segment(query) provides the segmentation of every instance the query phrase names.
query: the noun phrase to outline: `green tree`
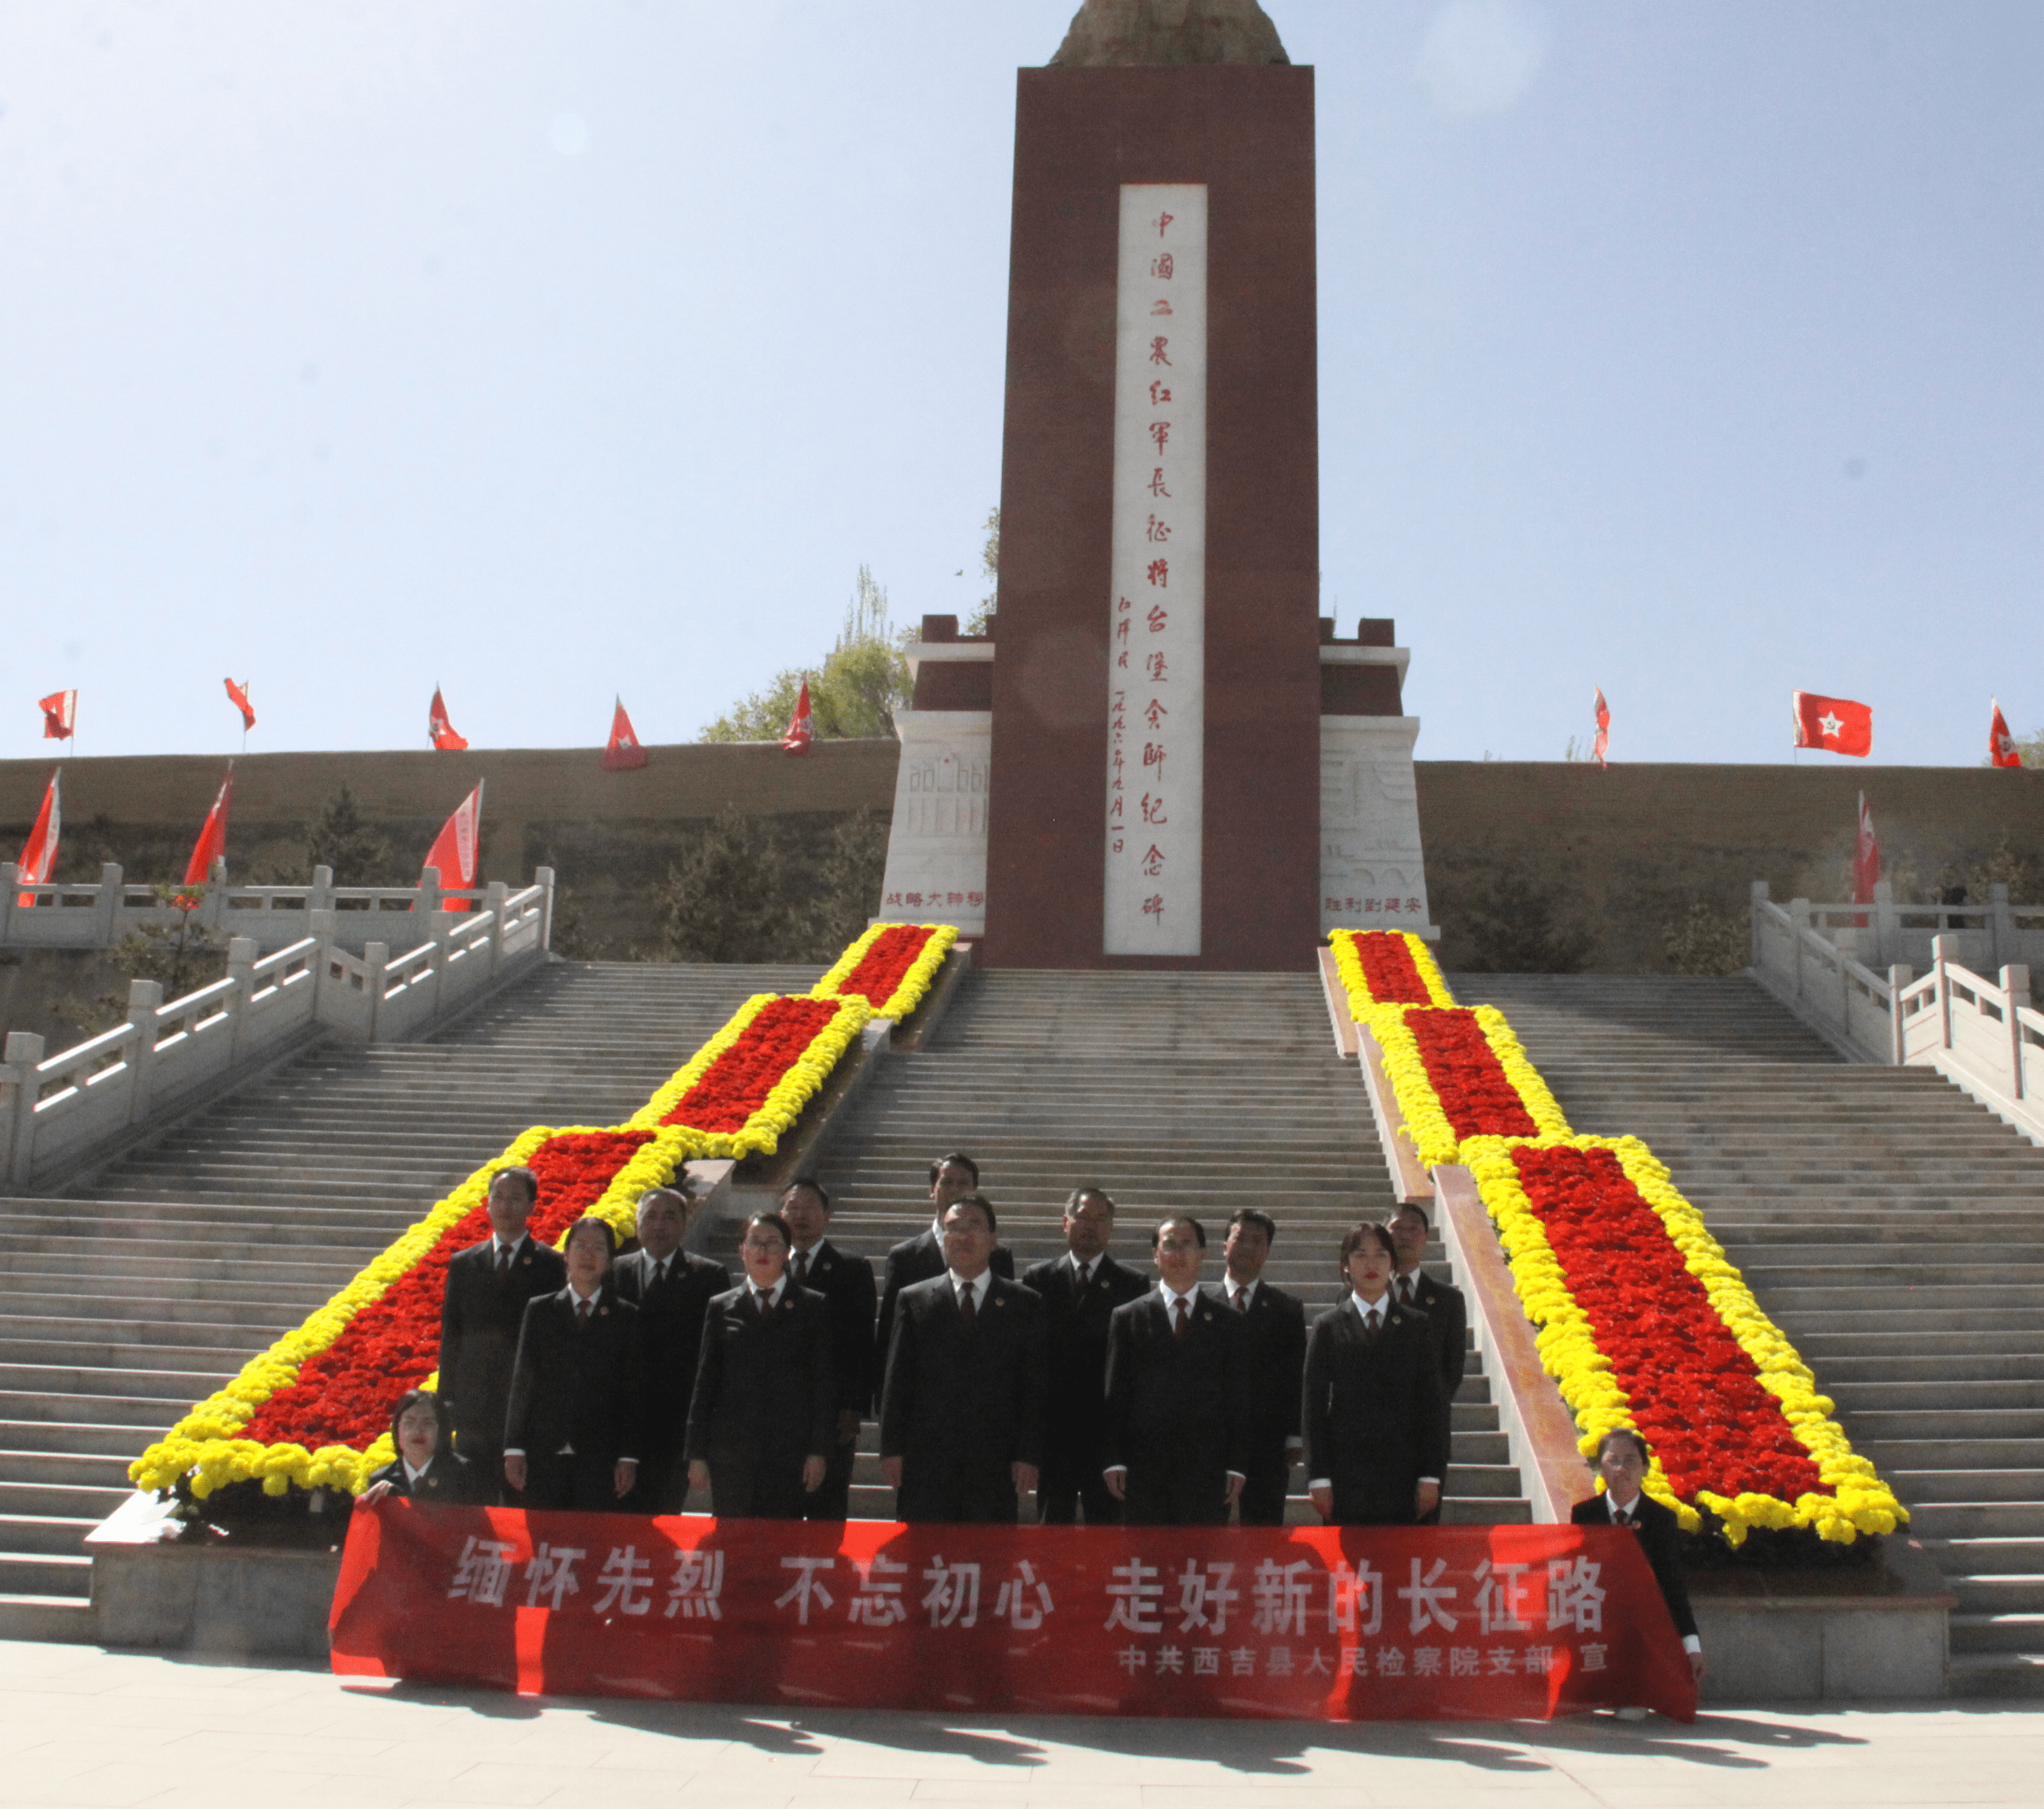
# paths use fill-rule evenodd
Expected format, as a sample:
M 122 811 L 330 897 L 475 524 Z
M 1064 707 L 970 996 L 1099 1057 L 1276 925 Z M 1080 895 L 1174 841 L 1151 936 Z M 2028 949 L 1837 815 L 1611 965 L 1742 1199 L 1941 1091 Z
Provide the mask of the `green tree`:
M 759 962 L 790 958 L 790 947 L 798 929 L 785 899 L 789 864 L 784 839 L 770 820 L 747 818 L 728 805 L 704 827 L 682 860 L 672 867 L 657 897 L 661 922 L 661 952 L 666 959 L 682 962 Z
M 1001 536 L 1001 512 L 997 506 L 990 509 L 982 525 L 986 536 L 982 548 L 982 569 L 988 586 L 986 594 L 965 625 L 964 632 L 981 636 L 989 632 L 997 609 Z
M 747 697 L 703 729 L 699 739 L 711 743 L 777 740 L 785 733 L 796 708 L 801 686 L 807 679 L 815 732 L 819 739 L 870 738 L 895 734 L 894 712 L 907 706 L 913 693 L 903 638 L 891 630 L 886 593 L 862 565 L 842 632 L 819 670 L 790 669 L 779 673 L 766 689 Z
M 331 868 L 336 885 L 355 886 L 396 884 L 404 876 L 394 870 L 393 851 L 389 838 L 364 819 L 345 782 L 327 801 L 308 835 L 305 865 L 308 870 L 322 865 Z

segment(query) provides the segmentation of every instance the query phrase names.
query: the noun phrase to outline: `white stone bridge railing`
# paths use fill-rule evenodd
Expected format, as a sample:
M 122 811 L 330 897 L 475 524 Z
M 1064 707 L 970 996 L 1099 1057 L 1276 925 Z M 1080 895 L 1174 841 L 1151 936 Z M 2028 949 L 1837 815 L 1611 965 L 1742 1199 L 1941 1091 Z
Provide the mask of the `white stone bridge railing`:
M 436 870 L 428 869 L 420 885 L 336 888 L 330 867 L 318 866 L 309 885 L 231 886 L 216 878 L 190 911 L 164 902 L 153 885 L 128 882 L 120 864 L 105 864 L 98 882 L 21 884 L 15 862 L 0 863 L 0 949 L 104 949 L 147 924 L 172 928 L 184 917 L 212 932 L 251 939 L 267 954 L 320 931 L 313 920 L 322 912 L 335 913 L 334 935 L 358 951 L 371 939 L 397 941 L 421 931 L 436 936 L 465 913 L 444 910 L 448 901 L 463 901 L 471 910 L 486 907 L 499 888 L 442 889 Z M 422 912 L 432 920 L 424 927 L 413 920 Z
M 1880 972 L 1859 960 L 1860 916 L 1872 918 L 1880 907 L 1821 905 L 1796 900 L 1787 909 L 1769 900 L 1765 882 L 1755 882 L 1752 892 L 1752 967 L 1759 981 L 1845 1054 L 1877 1064 L 1931 1066 L 2039 1144 L 2044 1144 L 2044 1015 L 2033 1005 L 2030 964 L 2005 960 L 1991 980 L 1962 963 L 1982 946 L 2008 947 L 2015 936 L 2039 934 L 2017 920 L 2044 916 L 2044 911 L 2008 906 L 2005 888 L 1996 887 L 2003 924 L 1938 932 L 1931 938 L 1929 970 L 1919 977 L 1912 965 L 1896 961 Z M 1965 908 L 1940 908 L 1938 915 L 1963 915 Z
M 459 913 L 431 908 L 408 920 L 428 938 L 394 959 L 385 941 L 370 942 L 359 955 L 340 944 L 334 908 L 302 908 L 306 934 L 266 956 L 252 936 L 231 938 L 226 977 L 166 1004 L 159 982 L 132 981 L 126 1022 L 52 1056 L 39 1034 L 10 1032 L 0 1067 L 0 1183 L 23 1190 L 83 1166 L 125 1142 L 150 1120 L 190 1105 L 225 1077 L 327 1031 L 357 1042 L 400 1041 L 418 1035 L 495 987 L 545 962 L 550 937 L 554 874 L 541 868 L 533 885 L 515 893 L 498 883 L 474 895 L 483 908 Z

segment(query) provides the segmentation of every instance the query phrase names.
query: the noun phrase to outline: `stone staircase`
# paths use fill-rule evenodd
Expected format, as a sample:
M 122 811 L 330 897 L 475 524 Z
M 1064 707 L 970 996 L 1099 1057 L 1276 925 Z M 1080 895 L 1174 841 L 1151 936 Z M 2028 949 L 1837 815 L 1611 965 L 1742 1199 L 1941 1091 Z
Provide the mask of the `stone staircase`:
M 976 1158 L 1017 1268 L 1062 1252 L 1062 1204 L 1074 1185 L 1102 1185 L 1119 1205 L 1114 1254 L 1148 1275 L 1150 1230 L 1166 1208 L 1198 1216 L 1209 1235 L 1205 1279 L 1218 1283 L 1225 1220 L 1237 1207 L 1256 1205 L 1280 1227 L 1266 1277 L 1305 1300 L 1309 1319 L 1338 1299 L 1337 1246 L 1342 1233 L 1364 1216 L 1382 1219 L 1393 1209 L 1389 1178 L 1354 1068 L 1335 1054 L 1320 984 L 1313 975 L 970 972 L 924 1049 L 889 1053 L 848 1116 L 820 1169 L 835 1201 L 832 1241 L 881 1265 L 889 1246 L 928 1227 L 927 1165 L 937 1154 L 961 1147 Z M 1460 1523 L 1530 1519 L 1477 1353 L 1457 1399 L 1444 1518 Z M 853 1512 L 881 1516 L 890 1511 L 870 1423 L 854 1478 Z M 1313 1518 L 1302 1494 L 1291 1505 L 1294 1519 Z M 1430 1269 L 1450 1279 L 1437 1244 Z
M 751 993 L 807 989 L 816 968 L 551 963 L 424 1043 L 363 1048 L 328 1042 L 245 1087 L 63 1197 L 0 1199 L 0 1637 L 87 1638 L 90 1625 L 83 1536 L 129 1492 L 126 1465 L 185 1410 L 336 1290 L 432 1203 L 530 1124 L 613 1123 L 630 1115 Z
M 1651 1144 L 1835 1402 L 1855 1447 L 1873 1459 L 1912 1514 L 1911 1531 L 1938 1561 L 1959 1603 L 1950 1619 L 1953 1688 L 1958 1693 L 2044 1693 L 2044 1154 L 1930 1069 L 1848 1066 L 1757 985 L 1744 978 L 1453 976 L 1457 997 L 1503 1008 L 1578 1131 L 1637 1135 Z

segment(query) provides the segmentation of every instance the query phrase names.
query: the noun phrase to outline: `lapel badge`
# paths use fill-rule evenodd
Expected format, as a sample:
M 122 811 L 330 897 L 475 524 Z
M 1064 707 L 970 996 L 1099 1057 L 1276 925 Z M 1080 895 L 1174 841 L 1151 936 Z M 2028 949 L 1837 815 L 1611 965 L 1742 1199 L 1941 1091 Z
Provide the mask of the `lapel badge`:
M 1211 1311 L 1203 1311 L 1201 1315 L 1202 1321 L 1211 1322 L 1212 1316 Z

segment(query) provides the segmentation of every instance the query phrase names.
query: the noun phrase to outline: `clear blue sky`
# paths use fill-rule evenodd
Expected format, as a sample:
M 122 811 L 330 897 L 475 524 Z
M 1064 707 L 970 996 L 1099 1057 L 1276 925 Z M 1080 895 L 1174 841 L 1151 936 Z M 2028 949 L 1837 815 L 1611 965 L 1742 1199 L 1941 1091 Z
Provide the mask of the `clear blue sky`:
M 1014 67 L 1048 58 L 1077 0 L 732 0 L 690 3 L 40 0 L 0 13 L 0 755 L 40 755 L 36 696 L 79 686 L 84 754 L 229 750 L 239 739 L 221 677 L 252 679 L 262 749 L 420 747 L 433 682 L 477 745 L 594 744 L 620 690 L 646 739 L 681 740 L 778 667 L 820 655 L 866 563 L 902 619 L 971 605 L 982 517 L 997 495 Z M 1319 70 L 1324 595 L 1331 612 L 1397 617 L 1424 758 L 1558 758 L 1604 685 L 1620 759 L 1784 760 L 1790 687 L 1869 701 L 1883 762 L 1976 763 L 1995 691 L 2019 733 L 2044 725 L 2044 9 L 2031 0 L 1713 0 L 1706 6 L 1504 0 L 1268 0 L 1293 58 Z

